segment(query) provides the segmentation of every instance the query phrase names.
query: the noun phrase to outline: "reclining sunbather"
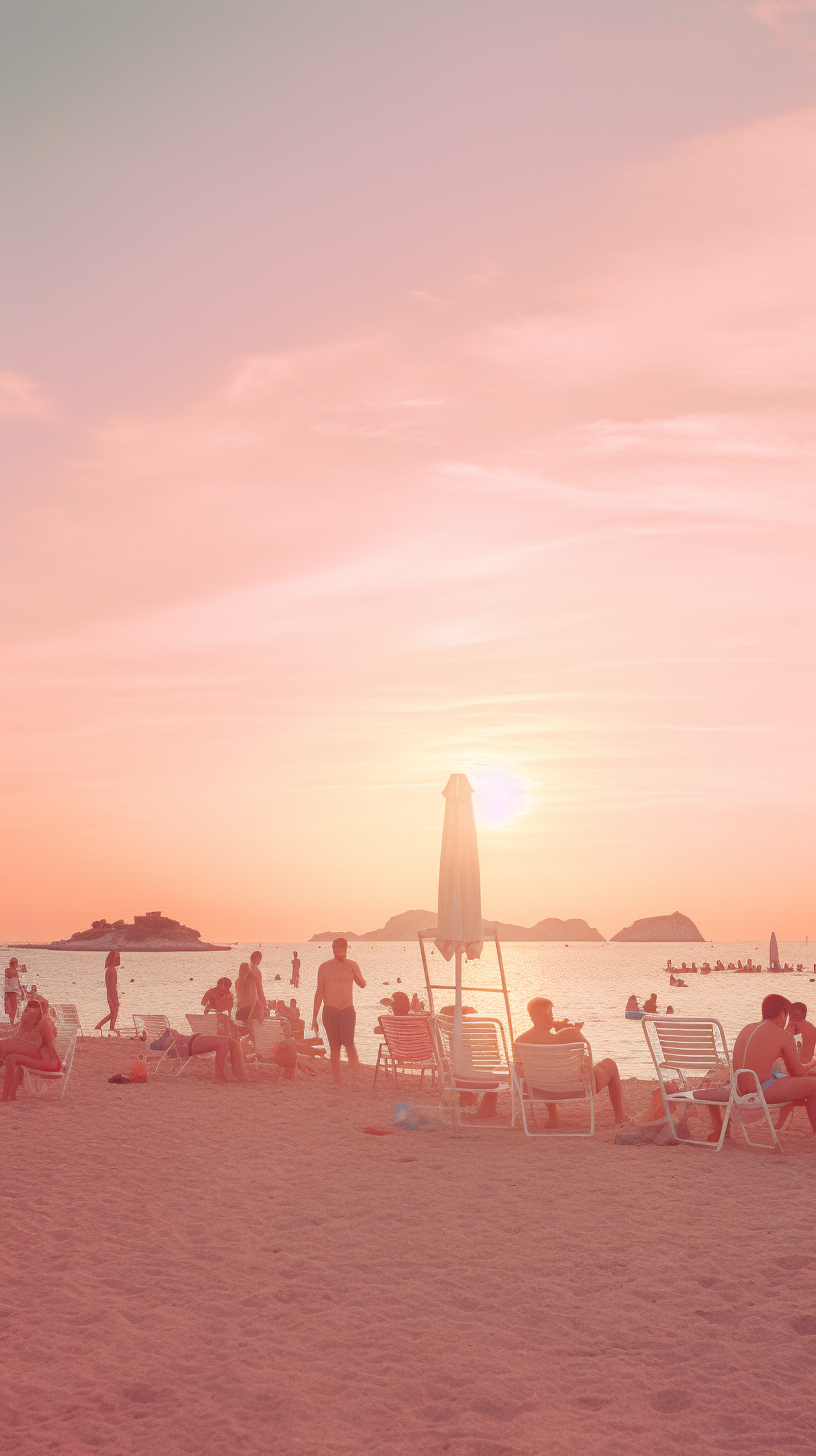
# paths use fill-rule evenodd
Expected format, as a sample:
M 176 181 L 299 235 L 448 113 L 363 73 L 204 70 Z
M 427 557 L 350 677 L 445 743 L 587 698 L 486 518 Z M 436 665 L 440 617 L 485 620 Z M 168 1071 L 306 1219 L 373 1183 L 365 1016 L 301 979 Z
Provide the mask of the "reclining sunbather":
M 0 1057 L 4 1070 L 3 1087 L 1 1101 L 16 1101 L 17 1091 L 23 1079 L 23 1067 L 41 1071 L 59 1072 L 62 1064 L 55 1048 L 56 1027 L 48 1014 L 48 1002 L 43 998 L 32 998 L 28 1002 L 20 1020 L 18 1035 L 0 1042 Z
M 734 1045 L 733 1065 L 737 1073 L 737 1091 L 744 1094 L 756 1089 L 754 1078 L 740 1075 L 743 1069 L 751 1069 L 759 1079 L 767 1105 L 783 1105 L 780 1124 L 795 1106 L 804 1106 L 812 1128 L 816 1133 L 816 1062 L 802 1065 L 793 1034 L 785 1028 L 792 1004 L 780 994 L 770 993 L 762 1002 L 762 1021 L 747 1025 L 739 1034 Z M 722 1112 L 717 1106 L 709 1106 L 713 1125 L 710 1141 L 718 1141 L 722 1126 Z M 774 1065 L 779 1059 L 786 1071 L 775 1069 Z
M 187 1035 L 171 1029 L 160 1037 L 157 1043 L 151 1044 L 155 1048 L 165 1050 L 168 1036 L 174 1042 L 177 1055 L 181 1057 L 192 1057 L 214 1052 L 216 1057 L 215 1064 L 215 1080 L 221 1082 L 227 1081 L 224 1072 L 228 1056 L 237 1081 L 246 1082 L 247 1078 L 239 1042 L 234 1038 L 224 1035 L 210 1035 L 195 1033 Z
M 539 1044 L 587 1041 L 581 1031 L 584 1022 L 572 1023 L 566 1021 L 554 1022 L 552 1011 L 553 1003 L 548 998 L 536 997 L 529 1001 L 527 1009 L 533 1024 L 529 1030 L 517 1037 L 516 1041 Z M 597 1094 L 604 1089 L 608 1089 L 616 1123 L 621 1124 L 629 1121 L 623 1109 L 621 1080 L 617 1064 L 610 1057 L 593 1062 L 594 1090 Z M 554 1128 L 559 1126 L 557 1103 L 547 1103 L 548 1126 Z

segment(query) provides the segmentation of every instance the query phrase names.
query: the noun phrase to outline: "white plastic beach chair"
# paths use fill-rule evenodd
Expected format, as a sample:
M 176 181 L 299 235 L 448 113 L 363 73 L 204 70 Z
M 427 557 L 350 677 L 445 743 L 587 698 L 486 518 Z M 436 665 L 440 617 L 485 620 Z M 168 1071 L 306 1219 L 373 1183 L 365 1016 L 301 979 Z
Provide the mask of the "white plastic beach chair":
M 76 1030 L 79 1036 L 85 1036 L 82 1028 L 77 1007 L 71 1003 L 54 1005 L 53 1009 L 56 1014 L 59 1027 L 67 1031 Z
M 594 1133 L 594 1085 L 591 1048 L 588 1042 L 551 1044 L 515 1043 L 513 1075 L 515 1091 L 519 1101 L 523 1126 L 527 1136 L 580 1136 L 591 1137 Z M 589 1101 L 590 1122 L 589 1131 L 562 1129 L 549 1131 L 537 1129 L 535 1123 L 535 1105 L 563 1102 Z M 515 1125 L 515 1104 L 511 1121 Z
M 146 1041 L 145 1060 L 149 1070 L 157 1072 L 170 1053 L 172 1062 L 178 1060 L 174 1042 L 172 1040 L 164 1050 L 159 1052 L 150 1052 L 149 1048 L 151 1043 L 161 1038 L 165 1031 L 170 1029 L 170 1021 L 165 1015 L 133 1013 L 132 1018 L 137 1037 Z M 164 1070 L 178 1071 L 179 1068 L 168 1065 Z
M 498 1019 L 469 1016 L 463 1018 L 461 1058 L 457 1063 L 453 1051 L 453 1018 L 438 1015 L 430 1019 L 436 1038 L 437 1061 L 442 1085 L 449 1090 L 475 1093 L 480 1104 L 484 1093 L 510 1089 L 512 1098 L 514 1094 L 513 1083 L 508 1058 L 503 1024 Z
M 398 1069 L 420 1070 L 420 1089 L 427 1071 L 431 1072 L 431 1090 L 438 1072 L 437 1058 L 427 1016 L 415 1015 L 381 1016 L 379 1022 L 385 1044 L 379 1045 L 374 1081 L 375 1087 L 380 1066 L 384 1067 L 387 1080 L 389 1069 L 393 1072 L 396 1087 Z
M 281 1042 L 292 1039 L 291 1025 L 281 1018 L 268 1018 L 261 1022 L 251 1022 L 248 1028 L 253 1046 L 244 1053 L 247 1066 L 254 1066 L 259 1070 L 269 1069 L 278 1071 L 279 1069 L 273 1059 L 273 1049 Z
M 58 1033 L 55 1039 L 55 1048 L 62 1064 L 61 1071 L 39 1071 L 33 1068 L 23 1068 L 23 1085 L 26 1091 L 36 1096 L 54 1096 L 56 1100 L 61 1100 L 64 1095 L 71 1072 L 76 1042 L 77 1032 L 73 1029 L 64 1033 Z
M 657 1073 L 669 1126 L 675 1140 L 721 1150 L 731 1114 L 736 1116 L 746 1141 L 752 1146 L 768 1148 L 768 1144 L 753 1142 L 747 1131 L 741 1112 L 764 1113 L 775 1150 L 782 1151 L 757 1074 L 750 1069 L 740 1069 L 734 1073 L 723 1027 L 717 1019 L 685 1018 L 674 1015 L 667 1017 L 648 1016 L 641 1022 Z M 700 1138 L 678 1138 L 669 1103 L 693 1106 L 718 1106 L 723 1114 L 722 1132 L 716 1144 Z M 728 1079 L 719 1087 L 696 1090 L 687 1084 L 684 1073 L 692 1072 L 703 1076 L 717 1069 Z M 754 1085 L 749 1092 L 740 1093 L 737 1086 L 738 1078 L 752 1079 Z M 667 1092 L 665 1083 L 676 1077 L 680 1090 Z

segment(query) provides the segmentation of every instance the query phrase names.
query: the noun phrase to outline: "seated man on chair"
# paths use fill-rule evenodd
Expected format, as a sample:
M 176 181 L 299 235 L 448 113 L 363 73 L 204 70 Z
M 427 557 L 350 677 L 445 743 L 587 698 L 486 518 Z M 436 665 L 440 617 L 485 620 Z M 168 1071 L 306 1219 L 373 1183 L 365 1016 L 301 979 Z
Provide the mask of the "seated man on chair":
M 516 1038 L 517 1042 L 537 1044 L 554 1044 L 586 1041 L 581 1031 L 584 1022 L 572 1023 L 565 1020 L 557 1022 L 553 1021 L 553 1002 L 547 998 L 537 997 L 529 1001 L 527 1009 L 533 1024 L 529 1030 Z M 621 1124 L 629 1121 L 623 1110 L 621 1080 L 617 1065 L 610 1057 L 593 1063 L 594 1089 L 596 1093 L 608 1088 L 616 1124 Z M 557 1104 L 547 1103 L 548 1127 L 555 1128 L 559 1127 Z
M 739 1034 L 734 1045 L 733 1066 L 737 1074 L 737 1091 L 742 1094 L 756 1090 L 755 1078 L 739 1076 L 743 1068 L 756 1072 L 767 1105 L 783 1105 L 778 1125 L 782 1125 L 795 1106 L 804 1106 L 812 1129 L 816 1133 L 816 1061 L 805 1065 L 801 1063 L 793 1033 L 786 1029 L 791 1008 L 790 1002 L 781 994 L 771 993 L 763 999 L 761 1008 L 762 1020 L 748 1025 Z M 714 1128 L 709 1140 L 718 1141 L 722 1126 L 722 1113 L 717 1106 L 709 1106 Z M 775 1070 L 774 1065 L 779 1059 L 786 1071 Z

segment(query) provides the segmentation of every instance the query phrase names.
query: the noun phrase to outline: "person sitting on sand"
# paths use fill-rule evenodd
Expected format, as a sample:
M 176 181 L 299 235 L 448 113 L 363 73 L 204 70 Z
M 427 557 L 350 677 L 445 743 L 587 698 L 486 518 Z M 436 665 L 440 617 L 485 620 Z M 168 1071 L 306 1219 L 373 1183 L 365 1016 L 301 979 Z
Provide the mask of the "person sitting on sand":
M 23 1068 L 53 1072 L 60 1071 L 62 1064 L 55 1047 L 56 1027 L 48 1014 L 48 1001 L 43 997 L 29 999 L 21 1017 L 17 1036 L 0 1041 L 0 1057 L 4 1070 L 3 1087 L 1 1101 L 14 1101 L 23 1078 Z
M 516 1038 L 517 1042 L 536 1044 L 567 1043 L 579 1041 L 586 1042 L 581 1030 L 584 1023 L 557 1022 L 553 1021 L 553 1002 L 547 998 L 537 996 L 529 1002 L 527 1008 L 532 1024 L 530 1029 Z M 623 1110 L 621 1078 L 617 1065 L 613 1059 L 606 1058 L 593 1063 L 594 1091 L 599 1094 L 604 1088 L 608 1089 L 616 1124 L 621 1125 L 629 1120 Z M 547 1104 L 548 1127 L 555 1128 L 559 1126 L 557 1103 Z
M 233 1007 L 234 999 L 231 988 L 232 984 L 231 979 L 226 977 L 220 977 L 217 982 L 216 986 L 208 990 L 202 998 L 201 1003 L 205 1013 L 214 1012 L 230 1013 Z
M 411 999 L 410 1009 L 413 1014 L 421 1013 L 424 1009 L 424 1005 L 420 1000 L 418 994 L 414 992 Z
M 657 1014 L 657 997 L 656 993 L 652 993 L 644 1003 L 643 1009 L 646 1014 Z
M 797 1106 L 804 1106 L 812 1128 L 816 1134 L 816 1063 L 801 1064 L 793 1034 L 786 1028 L 792 1004 L 782 995 L 771 993 L 762 1000 L 760 1022 L 747 1025 L 737 1036 L 733 1053 L 733 1067 L 737 1074 L 737 1090 L 742 1094 L 756 1089 L 755 1078 L 741 1075 L 744 1068 L 753 1071 L 759 1080 L 767 1105 L 782 1105 L 785 1118 Z M 711 1105 L 709 1109 L 714 1127 L 708 1141 L 719 1141 L 722 1126 L 722 1114 L 719 1107 Z M 781 1058 L 785 1072 L 774 1069 L 774 1065 Z M 723 1095 L 727 1101 L 727 1088 Z

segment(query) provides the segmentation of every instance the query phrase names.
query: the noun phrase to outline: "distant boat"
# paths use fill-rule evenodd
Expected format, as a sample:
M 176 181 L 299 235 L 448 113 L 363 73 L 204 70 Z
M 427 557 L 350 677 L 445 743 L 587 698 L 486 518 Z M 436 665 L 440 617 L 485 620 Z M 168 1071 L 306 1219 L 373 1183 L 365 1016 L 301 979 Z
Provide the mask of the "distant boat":
M 773 931 L 770 938 L 769 959 L 769 970 L 781 970 L 777 940 L 775 933 Z

